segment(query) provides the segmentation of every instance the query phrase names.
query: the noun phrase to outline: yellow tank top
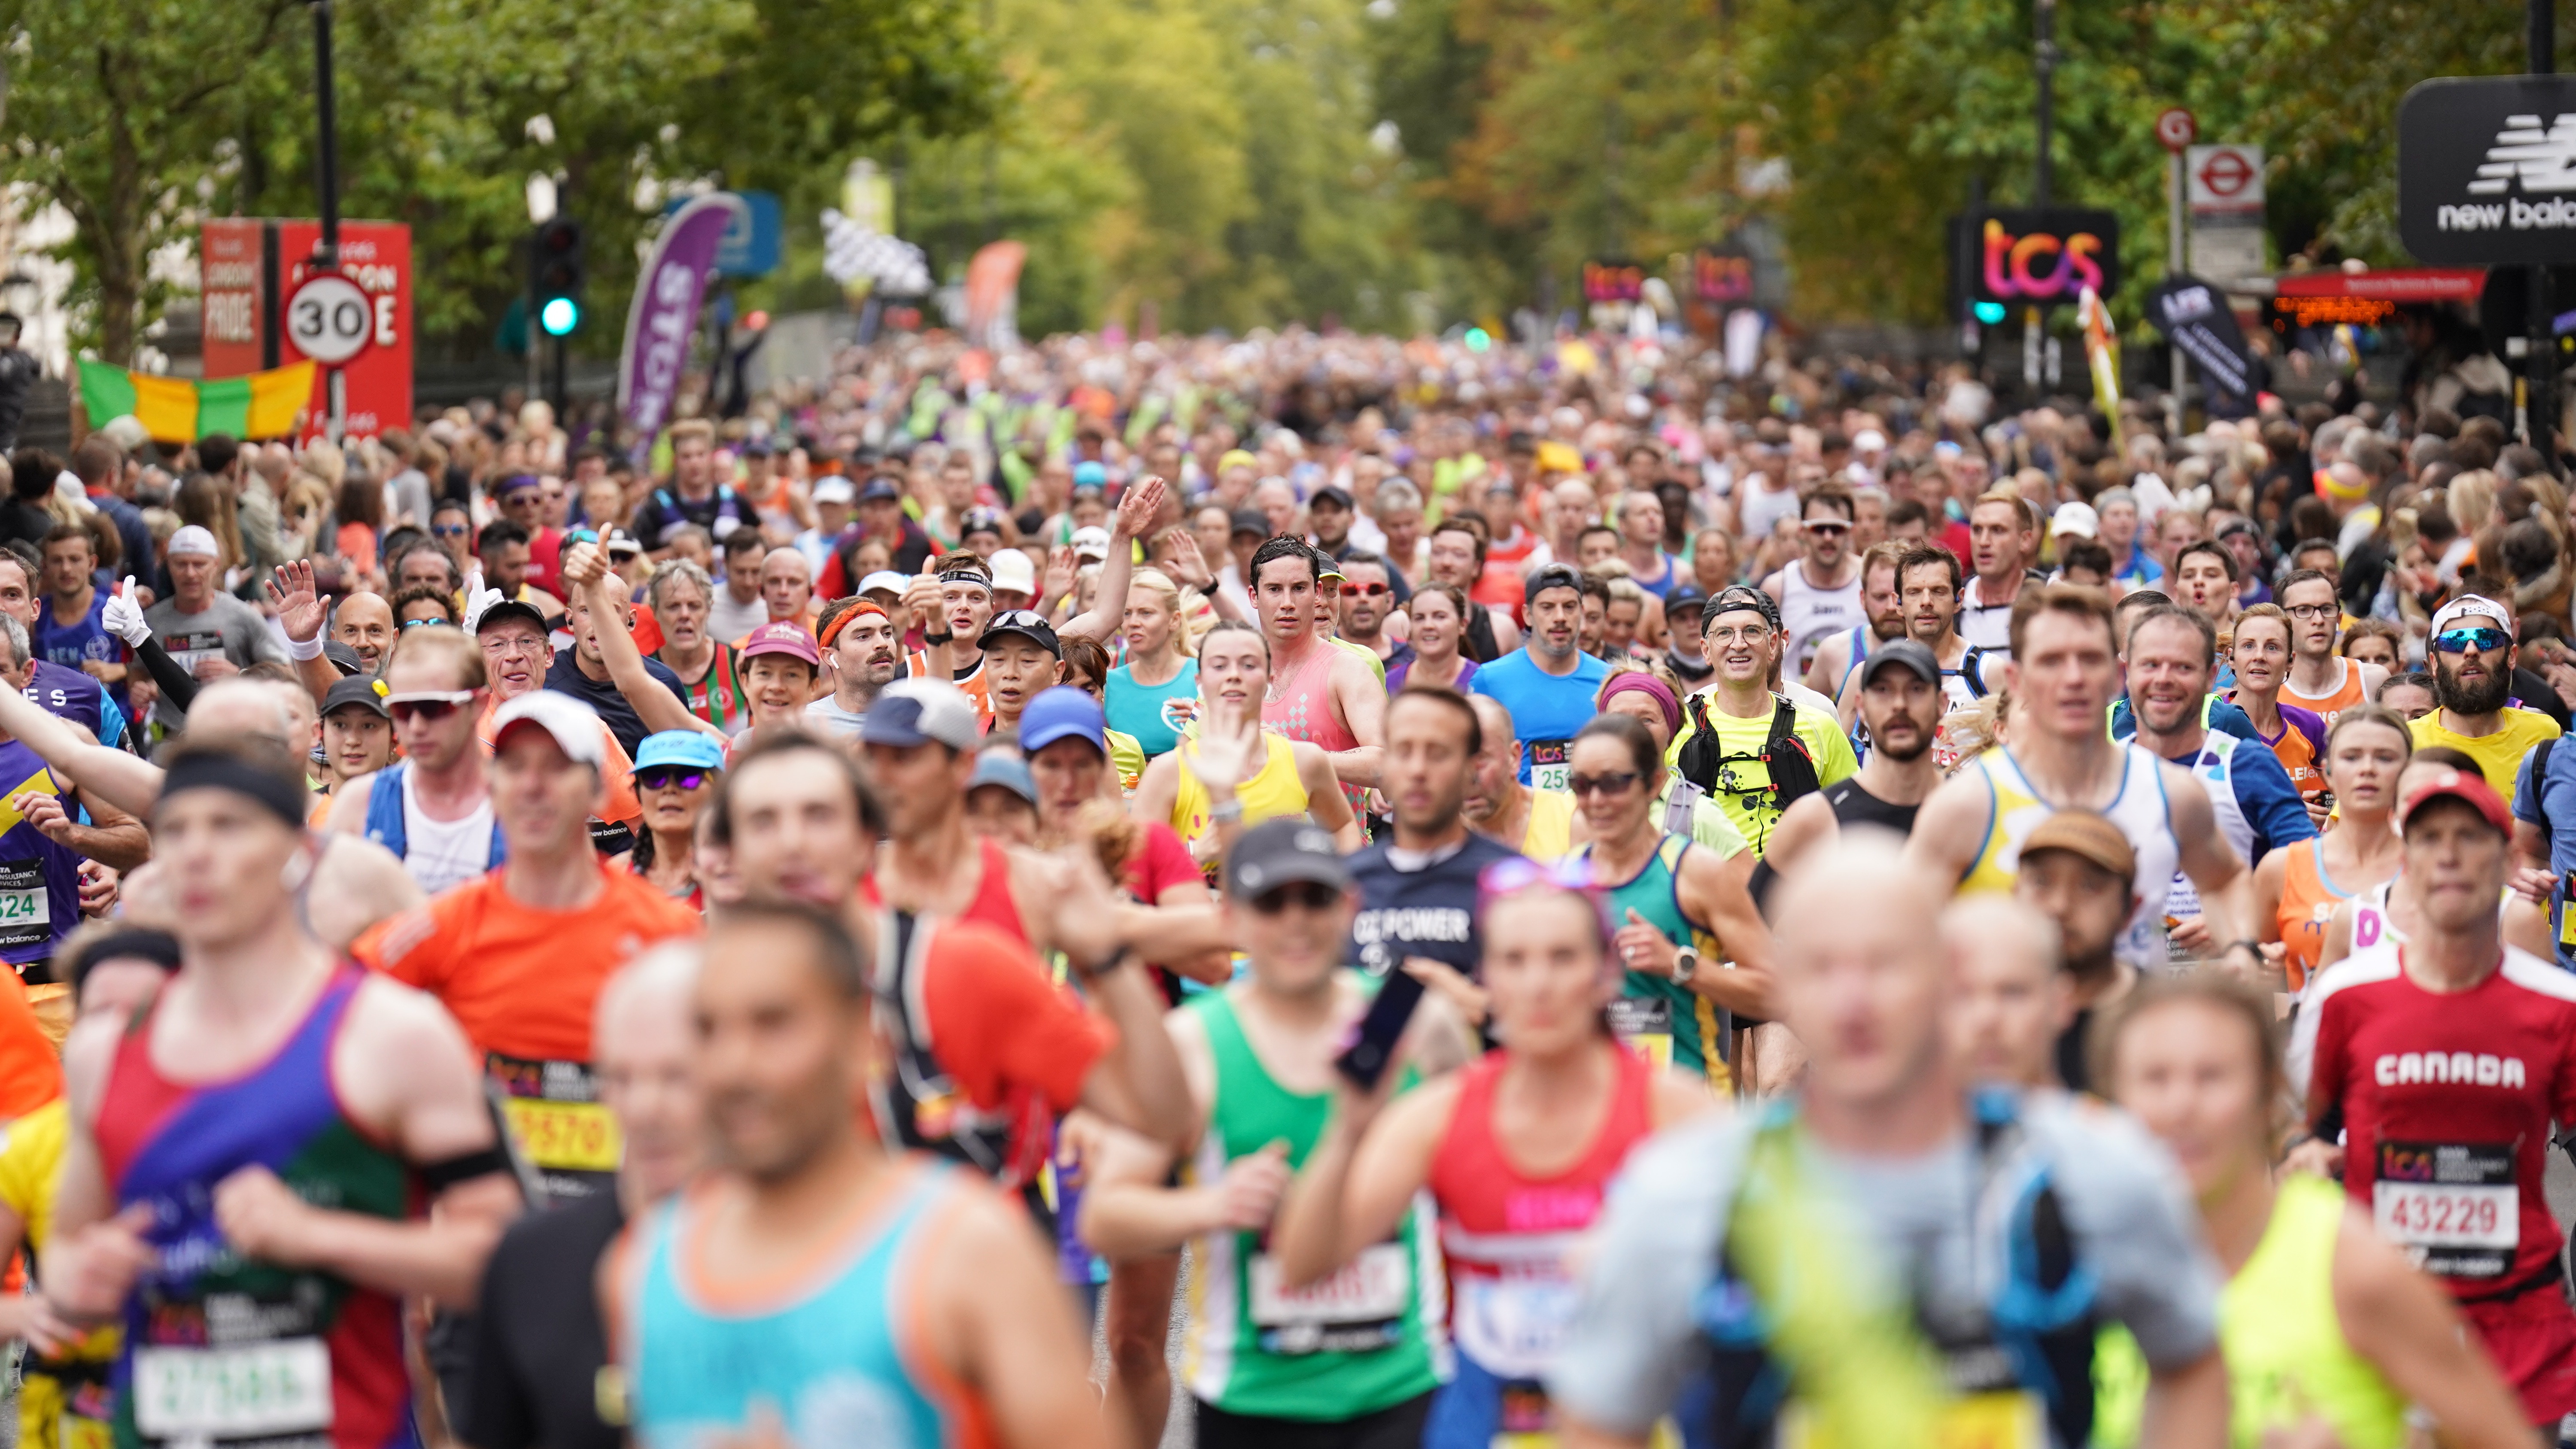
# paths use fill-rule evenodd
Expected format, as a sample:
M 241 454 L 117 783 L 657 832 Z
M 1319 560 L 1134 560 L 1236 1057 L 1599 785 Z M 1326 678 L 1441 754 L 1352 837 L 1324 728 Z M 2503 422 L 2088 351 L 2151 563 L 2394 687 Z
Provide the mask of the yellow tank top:
M 1271 818 L 1307 812 L 1309 798 L 1296 766 L 1293 743 L 1280 735 L 1263 734 L 1268 758 L 1259 772 L 1236 789 L 1243 811 L 1242 825 L 1249 826 Z M 1187 842 L 1196 843 L 1213 830 L 1207 793 L 1188 765 L 1196 752 L 1195 741 L 1184 740 L 1178 748 L 1182 758 L 1170 825 Z
M 1570 831 L 1574 813 L 1573 797 L 1569 793 L 1552 790 L 1533 790 L 1521 853 L 1531 860 L 1544 864 L 1558 861 L 1572 851 Z M 2570 919 L 2576 919 L 2576 912 L 2570 912 Z
M 2139 967 L 2161 964 L 2165 958 L 2163 911 L 2180 860 L 2157 756 L 2132 742 L 2121 742 L 2124 770 L 2120 790 L 2101 813 L 2122 831 L 2136 853 L 2135 889 L 2141 900 L 2114 947 L 2116 956 Z M 2010 893 L 2017 882 L 2020 846 L 2034 828 L 2057 809 L 2027 779 L 2006 746 L 1982 752 L 1967 762 L 1989 786 L 1990 810 L 1984 841 L 1975 860 L 1957 886 L 1961 894 Z
M 2332 1261 L 2347 1209 L 2345 1191 L 2331 1180 L 2287 1173 L 2280 1179 L 2272 1217 L 2256 1250 L 2221 1293 L 2219 1338 L 2230 1384 L 2232 1449 L 2258 1449 L 2267 1430 L 2291 1426 L 2313 1413 L 2327 1423 L 2345 1449 L 2396 1449 L 2407 1441 L 2404 1397 L 2348 1345 L 2333 1300 Z M 2097 1356 L 2096 1446 L 2121 1449 L 2136 1442 L 2147 1379 L 2147 1367 L 2124 1329 L 2104 1333 Z

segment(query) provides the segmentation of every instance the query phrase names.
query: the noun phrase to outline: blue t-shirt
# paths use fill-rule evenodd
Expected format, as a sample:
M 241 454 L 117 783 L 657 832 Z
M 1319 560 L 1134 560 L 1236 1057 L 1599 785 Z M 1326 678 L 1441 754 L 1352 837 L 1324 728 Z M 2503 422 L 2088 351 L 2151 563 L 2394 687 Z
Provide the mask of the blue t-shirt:
M 102 615 L 109 594 L 93 587 L 90 605 L 83 617 L 67 621 L 57 620 L 51 595 L 40 596 L 38 618 L 31 642 L 37 657 L 79 671 L 85 662 L 120 663 L 128 657 L 124 642 L 105 628 Z M 123 708 L 125 696 L 122 684 L 108 688 L 107 694 Z
M 2511 809 L 2516 819 L 2540 827 L 2546 841 L 2553 879 L 2549 908 L 2558 964 L 2564 969 L 2576 969 L 2576 947 L 2565 941 L 2569 873 L 2576 870 L 2576 752 L 2553 740 L 2528 752 L 2518 768 Z M 2547 749 L 2545 776 L 2535 779 L 2534 764 L 2543 761 L 2542 750 Z
M 1467 691 L 1494 699 L 1510 713 L 1522 752 L 1519 781 L 1526 786 L 1532 782 L 1534 765 L 1542 773 L 1541 787 L 1563 789 L 1570 739 L 1598 713 L 1593 700 L 1609 671 L 1605 660 L 1578 652 L 1574 671 L 1561 677 L 1539 669 L 1526 647 L 1482 666 L 1468 683 Z
M 1195 700 L 1200 665 L 1196 659 L 1184 659 L 1178 673 L 1167 683 L 1147 686 L 1135 682 L 1130 664 L 1111 670 L 1106 683 L 1104 710 L 1108 727 L 1133 736 L 1149 759 L 1175 750 L 1180 737 L 1177 726 L 1166 711 L 1171 700 Z

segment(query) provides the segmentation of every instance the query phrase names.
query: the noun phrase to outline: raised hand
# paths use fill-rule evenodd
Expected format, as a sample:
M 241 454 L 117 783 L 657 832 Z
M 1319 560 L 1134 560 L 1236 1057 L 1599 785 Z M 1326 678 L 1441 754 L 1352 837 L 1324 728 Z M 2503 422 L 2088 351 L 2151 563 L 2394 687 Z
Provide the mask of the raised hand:
M 1168 492 L 1166 482 L 1157 475 L 1148 475 L 1122 492 L 1117 509 L 1113 539 L 1132 540 L 1148 533 Z
M 265 586 L 269 600 L 288 638 L 296 643 L 308 643 L 320 636 L 328 615 L 328 600 L 317 595 L 312 564 L 307 560 L 297 560 L 277 566 L 273 577 Z
M 1220 699 L 1208 701 L 1195 750 L 1183 752 L 1183 763 L 1215 799 L 1230 798 L 1243 782 L 1257 772 L 1266 752 L 1258 716 L 1249 709 Z
M 1167 573 L 1178 583 L 1205 592 L 1214 587 L 1215 578 L 1195 538 L 1187 529 L 1176 527 L 1167 534 L 1168 556 L 1163 565 Z
M 118 589 L 111 594 L 102 611 L 102 626 L 132 647 L 139 648 L 152 637 L 152 631 L 144 616 L 145 604 L 138 596 L 136 582 L 132 576 L 126 576 Z
M 1051 609 L 1069 599 L 1076 589 L 1079 569 L 1078 558 L 1069 546 L 1058 545 L 1050 551 L 1047 569 L 1042 585 L 1041 605 Z

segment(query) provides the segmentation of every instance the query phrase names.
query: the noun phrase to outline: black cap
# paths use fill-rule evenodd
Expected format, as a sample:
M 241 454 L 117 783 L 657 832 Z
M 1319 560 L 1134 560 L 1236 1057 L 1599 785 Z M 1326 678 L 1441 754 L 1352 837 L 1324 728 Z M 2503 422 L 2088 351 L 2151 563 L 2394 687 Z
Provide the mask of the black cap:
M 1720 591 L 1703 607 L 1702 626 L 1704 630 L 1708 621 L 1723 613 L 1749 609 L 1759 613 L 1770 627 L 1776 630 L 1780 627 L 1780 616 L 1777 602 L 1761 589 L 1743 585 L 1734 585 Z
M 475 624 L 476 635 L 506 619 L 523 619 L 532 624 L 542 633 L 549 632 L 547 617 L 535 606 L 520 600 L 505 599 L 487 607 Z
M 1668 627 L 1680 620 L 1687 619 L 1695 630 L 1698 626 L 1700 614 L 1707 601 L 1705 593 L 1694 584 L 1685 583 L 1675 587 L 1665 596 L 1664 609 Z
M 748 437 L 742 443 L 739 450 L 743 456 L 773 456 L 775 448 L 772 441 L 765 433 Z
M 389 711 L 384 701 L 380 683 L 373 678 L 343 678 L 333 684 L 327 693 L 320 712 L 325 719 L 339 709 L 353 705 L 368 709 L 380 718 L 389 718 Z
M 1347 890 L 1352 878 L 1348 867 L 1336 850 L 1331 835 L 1302 816 L 1283 816 L 1259 823 L 1243 833 L 1226 857 L 1225 873 L 1227 894 L 1246 899 L 1255 898 L 1283 885 L 1307 881 Z
M 1581 591 L 1581 574 L 1571 566 L 1561 563 L 1550 563 L 1533 570 L 1526 578 L 1524 588 L 1524 604 L 1534 603 L 1540 594 L 1550 589 L 1561 588 Z
M 979 644 L 987 649 L 999 635 L 1017 635 L 1038 644 L 1050 653 L 1061 658 L 1061 644 L 1056 632 L 1043 615 L 1031 610 L 1020 609 L 1001 612 L 992 616 L 979 637 Z
M 353 646 L 341 641 L 334 640 L 325 643 L 325 657 L 339 672 L 343 677 L 367 674 L 368 670 L 363 658 Z
M 1928 647 L 1910 637 L 1876 644 L 1863 662 L 1861 680 L 1864 687 L 1886 666 L 1900 666 L 1911 671 L 1926 683 L 1939 687 L 1942 673 L 1936 657 Z
M 977 507 L 968 509 L 962 518 L 959 537 L 979 532 L 988 532 L 1000 537 L 1007 532 L 1005 516 L 1000 509 L 988 507 Z
M 1239 508 L 1232 511 L 1230 522 L 1230 534 L 1250 533 L 1265 539 L 1271 536 L 1272 530 L 1268 516 L 1260 510 L 1252 508 Z
M 856 495 L 856 501 L 862 503 L 874 501 L 900 501 L 901 493 L 894 483 L 884 478 L 874 478 L 866 482 Z
M 1329 484 L 1315 490 L 1309 500 L 1309 505 L 1329 503 L 1345 511 L 1351 511 L 1354 506 L 1352 496 L 1339 486 Z

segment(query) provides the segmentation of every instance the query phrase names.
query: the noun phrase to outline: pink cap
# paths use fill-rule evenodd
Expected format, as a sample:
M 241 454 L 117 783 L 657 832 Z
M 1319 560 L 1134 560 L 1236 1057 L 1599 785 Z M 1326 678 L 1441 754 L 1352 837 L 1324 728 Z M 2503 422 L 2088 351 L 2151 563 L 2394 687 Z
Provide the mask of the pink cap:
M 788 654 L 800 659 L 819 670 L 821 658 L 819 649 L 813 637 L 799 625 L 784 621 L 773 621 L 751 632 L 738 654 L 743 659 L 769 654 Z

